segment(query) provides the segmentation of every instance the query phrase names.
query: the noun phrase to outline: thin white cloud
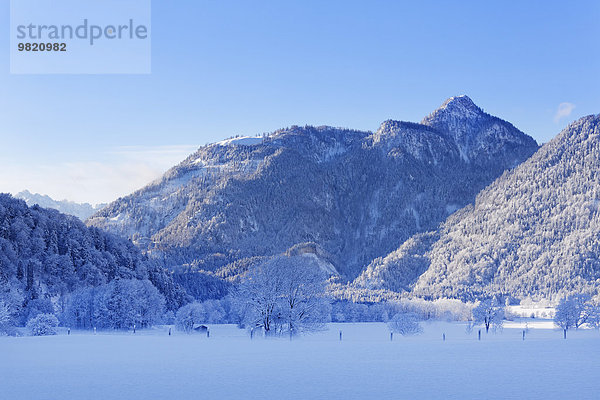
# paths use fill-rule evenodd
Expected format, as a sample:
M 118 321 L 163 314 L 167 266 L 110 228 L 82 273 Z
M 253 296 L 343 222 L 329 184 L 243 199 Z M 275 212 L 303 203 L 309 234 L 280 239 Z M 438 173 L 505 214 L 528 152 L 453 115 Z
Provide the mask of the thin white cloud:
M 557 109 L 556 113 L 554 117 L 554 122 L 557 123 L 563 118 L 568 117 L 576 107 L 575 104 L 567 102 L 562 102 L 564 103 L 560 103 Z
M 115 148 L 106 153 L 97 153 L 94 160 L 70 162 L 61 162 L 53 164 L 33 165 L 27 163 L 16 165 L 3 165 L 0 169 L 0 192 L 10 192 L 14 194 L 25 189 L 30 191 L 48 195 L 58 200 L 66 199 L 78 202 L 87 202 L 93 204 L 110 202 L 118 198 L 131 193 L 158 178 L 167 170 L 180 162 L 196 150 L 199 146 L 147 146 L 121 147 Z

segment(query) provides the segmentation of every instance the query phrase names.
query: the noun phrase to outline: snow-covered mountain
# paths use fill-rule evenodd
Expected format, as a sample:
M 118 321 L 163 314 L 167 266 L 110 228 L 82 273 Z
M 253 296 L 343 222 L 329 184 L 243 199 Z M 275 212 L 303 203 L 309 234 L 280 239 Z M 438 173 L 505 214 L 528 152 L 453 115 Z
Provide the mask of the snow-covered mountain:
M 205 146 L 166 173 L 162 178 L 129 196 L 117 200 L 90 218 L 88 224 L 128 237 L 152 255 L 164 258 L 169 266 L 192 264 L 203 270 L 215 271 L 231 263 L 251 257 L 278 254 L 295 245 L 315 243 L 329 255 L 329 261 L 345 279 L 355 278 L 374 258 L 386 255 L 414 234 L 435 229 L 449 214 L 473 201 L 476 194 L 506 170 L 522 162 L 538 149 L 536 142 L 510 124 L 486 113 L 465 96 L 451 98 L 421 123 L 385 121 L 375 133 L 328 127 L 290 127 L 259 138 L 237 138 Z
M 84 221 L 89 217 L 103 208 L 107 204 L 101 204 L 93 206 L 88 203 L 78 203 L 66 200 L 57 201 L 48 196 L 30 192 L 25 190 L 16 194 L 15 197 L 24 200 L 28 206 L 32 206 L 36 204 L 41 207 L 55 209 L 63 213 L 75 216 Z
M 600 283 L 600 115 L 584 117 L 570 125 L 553 140 L 547 143 L 528 160 L 513 170 L 505 173 L 477 196 L 476 202 L 455 213 L 436 231 L 413 237 L 398 249 L 385 257 L 375 260 L 354 283 L 360 287 L 397 291 L 412 290 L 416 294 L 427 297 L 458 297 L 473 299 L 487 293 L 499 293 L 520 298 L 530 295 L 549 298 L 571 292 L 588 292 L 596 294 Z
M 490 164 L 491 159 L 497 161 L 495 173 L 500 173 L 508 166 L 513 167 L 531 155 L 530 151 L 533 146 L 531 138 L 527 137 L 507 122 L 487 114 L 480 108 L 467 96 L 449 98 L 441 107 L 425 118 L 421 123 L 448 134 L 456 145 L 463 160 L 487 168 L 494 167 L 494 163 Z

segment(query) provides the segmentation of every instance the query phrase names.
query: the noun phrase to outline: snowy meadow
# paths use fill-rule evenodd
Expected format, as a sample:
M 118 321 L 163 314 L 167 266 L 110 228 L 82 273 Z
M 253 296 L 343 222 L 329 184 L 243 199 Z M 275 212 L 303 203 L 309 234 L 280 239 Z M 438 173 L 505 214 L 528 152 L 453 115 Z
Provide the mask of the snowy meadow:
M 423 333 L 415 336 L 394 335 L 392 342 L 388 326 L 383 323 L 329 323 L 323 331 L 290 340 L 284 337 L 263 338 L 257 335 L 251 340 L 247 331 L 232 325 L 210 325 L 210 334 L 185 334 L 165 326 L 131 332 L 110 332 L 72 331 L 69 336 L 64 329 L 54 336 L 0 337 L 0 389 L 2 399 L 121 399 L 274 398 L 297 399 L 321 398 L 348 399 L 453 399 L 472 398 L 495 399 L 548 399 L 571 398 L 575 392 L 578 399 L 598 399 L 600 367 L 600 333 L 593 329 L 572 330 L 566 341 L 550 320 L 522 318 L 506 322 L 502 329 L 478 336 L 478 326 L 469 333 L 465 322 L 422 322 Z

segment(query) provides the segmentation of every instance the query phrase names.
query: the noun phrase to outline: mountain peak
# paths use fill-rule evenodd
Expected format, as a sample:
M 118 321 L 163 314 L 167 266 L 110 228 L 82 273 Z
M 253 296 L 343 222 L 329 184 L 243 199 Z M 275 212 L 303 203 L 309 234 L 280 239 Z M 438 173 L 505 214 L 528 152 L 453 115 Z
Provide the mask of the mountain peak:
M 464 117 L 471 117 L 485 114 L 482 109 L 475 104 L 467 95 L 449 97 L 442 105 L 431 114 L 423 120 L 425 121 L 429 120 L 436 119 L 442 115 L 460 115 Z
M 462 95 L 449 98 L 435 111 L 423 119 L 421 123 L 440 131 L 455 142 L 464 161 L 477 163 L 483 165 L 494 159 L 503 159 L 510 165 L 514 166 L 537 150 L 537 144 L 533 139 L 517 129 L 511 124 L 501 119 L 488 114 L 479 107 L 466 95 Z M 516 149 L 522 150 L 523 154 L 515 154 Z
M 451 97 L 445 101 L 442 107 L 455 106 L 459 106 L 464 108 L 473 109 L 480 109 L 472 100 L 471 98 L 466 95 L 458 95 L 460 96 L 455 96 Z

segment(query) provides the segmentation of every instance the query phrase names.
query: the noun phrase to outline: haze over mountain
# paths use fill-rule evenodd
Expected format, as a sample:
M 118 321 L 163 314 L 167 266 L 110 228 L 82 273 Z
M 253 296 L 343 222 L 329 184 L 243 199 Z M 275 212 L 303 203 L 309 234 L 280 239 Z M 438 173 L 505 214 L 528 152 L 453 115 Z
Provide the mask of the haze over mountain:
M 520 298 L 527 296 L 553 298 L 568 293 L 597 293 L 600 282 L 600 115 L 592 115 L 576 121 L 545 145 L 528 160 L 512 171 L 508 171 L 478 195 L 475 203 L 453 214 L 438 230 L 412 238 L 386 257 L 375 260 L 354 283 L 359 287 L 397 291 L 411 290 L 417 295 L 436 298 L 445 296 L 475 299 L 490 293 L 500 293 Z
M 56 209 L 62 213 L 72 215 L 77 217 L 83 221 L 107 205 L 105 204 L 100 204 L 93 206 L 88 203 L 78 203 L 66 200 L 57 201 L 46 195 L 42 195 L 37 193 L 31 193 L 27 189 L 16 194 L 15 198 L 24 200 L 28 206 L 32 206 L 36 204 L 44 208 Z
M 117 200 L 90 218 L 88 224 L 127 237 L 151 255 L 161 258 L 171 267 L 186 265 L 210 271 L 250 257 L 278 254 L 295 245 L 306 243 L 316 243 L 343 278 L 353 279 L 375 258 L 388 254 L 414 234 L 435 229 L 449 214 L 473 201 L 476 194 L 507 169 L 515 167 L 538 149 L 536 142 L 509 123 L 486 113 L 466 96 L 452 97 L 419 124 L 392 120 L 385 121 L 375 133 L 328 127 L 294 126 L 255 138 L 236 138 L 205 146 L 166 173 L 163 177 L 131 195 Z

